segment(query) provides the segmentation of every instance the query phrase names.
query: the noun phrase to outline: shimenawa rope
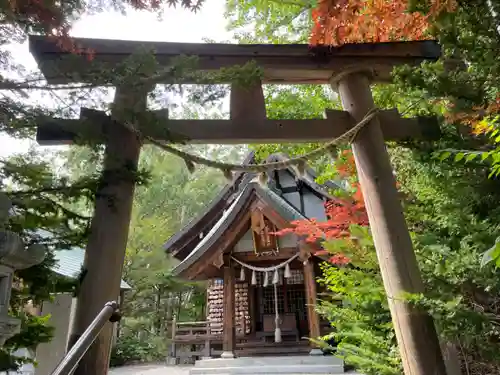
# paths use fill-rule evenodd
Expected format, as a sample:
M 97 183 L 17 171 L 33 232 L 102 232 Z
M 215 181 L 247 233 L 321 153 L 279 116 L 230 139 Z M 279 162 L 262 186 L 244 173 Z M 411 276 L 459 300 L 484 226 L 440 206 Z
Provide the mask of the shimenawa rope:
M 124 126 L 139 137 L 148 141 L 158 147 L 182 158 L 191 172 L 194 171 L 196 163 L 221 170 L 228 179 L 232 179 L 232 172 L 242 172 L 259 173 L 263 174 L 274 170 L 285 169 L 291 167 L 296 167 L 299 173 L 304 173 L 306 161 L 317 158 L 327 153 L 333 152 L 335 146 L 346 141 L 350 143 L 355 139 L 359 131 L 365 126 L 381 111 L 377 108 L 372 108 L 360 122 L 340 136 L 328 142 L 324 145 L 300 156 L 297 156 L 284 161 L 266 163 L 250 165 L 227 163 L 209 159 L 180 150 L 163 141 L 160 141 L 148 136 L 145 136 L 131 124 L 125 121 Z

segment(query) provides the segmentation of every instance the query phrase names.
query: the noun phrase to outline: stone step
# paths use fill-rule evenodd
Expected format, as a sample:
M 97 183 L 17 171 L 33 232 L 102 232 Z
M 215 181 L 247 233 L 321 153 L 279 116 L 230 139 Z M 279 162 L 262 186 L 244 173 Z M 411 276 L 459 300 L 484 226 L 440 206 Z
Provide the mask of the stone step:
M 268 375 L 321 375 L 344 374 L 344 370 L 343 366 L 319 365 L 296 366 L 292 365 L 283 365 L 260 367 L 255 366 L 239 367 L 226 367 L 222 368 L 218 367 L 210 368 L 199 368 L 195 367 L 190 370 L 190 375 Z
M 295 356 L 292 355 L 288 356 L 262 357 L 246 357 L 228 358 L 202 359 L 195 362 L 195 367 L 227 367 L 250 366 L 257 366 L 280 365 L 285 362 L 289 365 L 337 365 L 344 366 L 343 360 L 334 356 L 312 355 L 303 355 Z
M 310 347 L 310 343 L 308 340 L 294 341 L 284 341 L 279 343 L 271 342 L 266 342 L 255 340 L 250 340 L 245 342 L 240 342 L 236 344 L 236 348 L 257 347 L 267 348 L 274 347 L 281 347 L 285 348 L 292 347 L 306 347 L 306 348 Z
M 341 359 L 331 356 L 314 356 L 304 355 L 302 356 L 268 357 L 242 357 L 231 359 L 226 358 L 210 359 L 205 359 L 196 361 L 195 365 L 190 371 L 190 375 L 268 375 L 276 374 L 299 375 L 311 375 L 344 374 L 344 364 Z
M 247 347 L 235 350 L 236 357 L 251 356 L 277 356 L 304 355 L 308 355 L 310 348 L 309 346 L 295 346 L 285 347 L 281 346 L 269 347 L 264 347 L 257 346 L 253 347 Z

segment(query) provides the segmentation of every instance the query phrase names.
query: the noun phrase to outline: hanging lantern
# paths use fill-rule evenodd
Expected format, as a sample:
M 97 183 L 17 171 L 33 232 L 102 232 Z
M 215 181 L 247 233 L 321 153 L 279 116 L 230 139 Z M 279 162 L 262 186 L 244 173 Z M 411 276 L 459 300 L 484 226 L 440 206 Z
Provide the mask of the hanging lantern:
M 276 285 L 277 284 L 279 283 L 279 273 L 278 269 L 275 269 L 273 277 L 272 283 Z
M 240 273 L 240 278 L 239 278 L 241 282 L 245 281 L 245 271 L 243 267 L 242 266 Z
M 256 272 L 254 269 L 252 272 L 251 283 L 251 285 L 257 285 L 257 281 Z
M 289 263 L 287 263 L 285 267 L 284 275 L 285 276 L 283 277 L 287 279 L 292 277 Z
M 269 276 L 267 271 L 265 271 L 264 274 L 264 278 L 263 287 L 267 287 L 269 284 Z

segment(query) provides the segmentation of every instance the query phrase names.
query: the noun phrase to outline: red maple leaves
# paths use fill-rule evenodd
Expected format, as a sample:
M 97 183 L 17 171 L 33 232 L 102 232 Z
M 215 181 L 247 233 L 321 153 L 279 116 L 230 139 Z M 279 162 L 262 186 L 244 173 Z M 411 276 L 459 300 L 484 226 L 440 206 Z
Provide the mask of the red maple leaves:
M 304 238 L 306 242 L 315 243 L 319 241 L 326 241 L 351 237 L 350 226 L 354 224 L 362 226 L 369 226 L 362 193 L 358 183 L 354 182 L 355 193 L 351 197 L 345 198 L 337 198 L 325 203 L 326 221 L 317 221 L 316 219 L 304 220 L 300 220 L 292 222 L 290 227 L 277 232 L 278 235 L 283 235 L 289 233 L 293 233 L 300 237 Z M 351 177 L 356 175 L 356 170 L 354 160 L 351 151 L 344 151 L 336 163 L 337 172 L 342 177 Z M 330 262 L 337 265 L 345 265 L 351 261 L 345 254 L 339 253 L 333 254 L 327 250 L 319 250 L 314 254 L 319 256 L 324 255 L 332 255 L 329 259 Z
M 325 204 L 325 209 L 327 216 L 327 221 L 318 221 L 315 219 L 295 221 L 291 223 L 292 227 L 281 230 L 276 234 L 281 235 L 292 233 L 304 238 L 306 242 L 315 243 L 318 241 L 325 241 L 351 237 L 349 229 L 352 224 L 364 226 L 368 226 L 368 220 L 363 201 L 357 201 L 353 196 L 353 200 L 345 199 L 337 199 L 330 201 Z M 334 255 L 328 260 L 332 263 L 340 265 L 347 264 L 350 259 L 343 254 L 339 253 Z M 328 250 L 319 250 L 314 254 L 319 256 L 331 254 Z M 355 194 L 359 196 L 362 194 Z
M 449 123 L 459 122 L 470 126 L 473 134 L 477 135 L 482 134 L 486 134 L 490 132 L 494 129 L 491 125 L 491 121 L 482 121 L 489 117 L 494 117 L 500 115 L 500 94 L 498 94 L 496 98 L 485 105 L 473 107 L 469 112 L 453 112 L 454 106 L 453 102 L 448 104 L 448 112 L 445 113 L 445 118 Z
M 349 43 L 370 42 L 384 42 L 396 40 L 421 40 L 429 38 L 428 31 L 431 20 L 443 12 L 453 10 L 456 4 L 456 0 L 431 0 L 427 1 L 428 9 L 425 15 L 419 12 L 408 12 L 410 0 L 319 0 L 317 6 L 312 12 L 312 17 L 314 24 L 309 42 L 314 45 L 340 45 Z

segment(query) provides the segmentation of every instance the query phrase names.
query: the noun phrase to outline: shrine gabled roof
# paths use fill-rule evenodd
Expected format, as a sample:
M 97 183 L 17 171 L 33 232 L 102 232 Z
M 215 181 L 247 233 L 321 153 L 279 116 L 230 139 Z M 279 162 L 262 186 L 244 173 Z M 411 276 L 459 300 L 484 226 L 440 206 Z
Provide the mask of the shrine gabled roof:
M 232 182 L 226 185 L 214 200 L 208 205 L 206 209 L 193 219 L 182 229 L 170 238 L 164 245 L 164 249 L 180 261 L 184 260 L 200 242 L 200 235 L 208 232 L 218 221 L 222 215 L 222 211 L 227 209 L 240 193 L 255 177 L 255 173 L 240 173 L 235 176 Z M 308 167 L 304 176 L 298 176 L 293 168 L 287 169 L 296 179 L 301 181 L 309 187 L 312 191 L 326 199 L 332 199 L 325 188 L 334 189 L 342 188 L 338 183 L 331 181 L 326 181 L 323 187 L 315 182 L 316 174 L 312 168 Z M 268 162 L 273 162 L 286 160 L 290 157 L 283 153 L 276 153 L 269 156 L 266 160 Z M 250 152 L 248 156 L 244 160 L 243 164 L 253 164 L 254 160 L 254 152 Z M 286 207 L 290 205 L 274 193 L 283 203 Z
M 283 199 L 270 188 L 261 186 L 258 182 L 252 181 L 245 186 L 245 188 L 238 195 L 234 201 L 212 228 L 206 235 L 183 261 L 175 267 L 173 271 L 174 275 L 178 275 L 192 265 L 206 253 L 225 232 L 240 212 L 252 194 L 257 194 L 259 198 L 275 210 L 277 214 L 287 221 L 303 220 L 307 218 L 303 215 L 287 202 Z
M 213 224 L 218 213 L 227 207 L 234 198 L 235 193 L 240 190 L 240 185 L 244 185 L 252 177 L 242 173 L 237 173 L 231 182 L 225 185 L 221 191 L 207 206 L 200 214 L 195 217 L 183 228 L 167 240 L 167 241 L 162 247 L 177 258 L 177 254 L 181 260 L 190 253 L 182 251 L 186 246 L 189 250 L 191 244 L 197 240 L 200 232 L 202 233 Z M 254 152 L 252 151 L 247 155 L 242 164 L 250 164 L 254 159 Z

